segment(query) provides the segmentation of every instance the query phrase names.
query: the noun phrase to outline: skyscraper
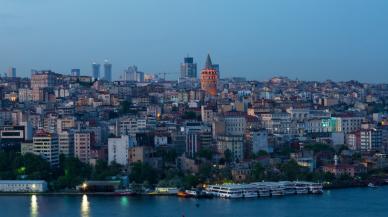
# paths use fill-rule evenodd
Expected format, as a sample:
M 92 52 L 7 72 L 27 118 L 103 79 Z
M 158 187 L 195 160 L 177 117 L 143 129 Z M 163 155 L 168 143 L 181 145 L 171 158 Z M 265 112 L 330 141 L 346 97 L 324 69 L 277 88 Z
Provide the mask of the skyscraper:
M 109 82 L 112 81 L 112 64 L 107 61 L 109 60 L 105 60 L 104 65 L 104 80 L 109 81 Z
M 16 68 L 12 67 L 9 67 L 8 71 L 7 72 L 7 77 L 12 78 L 16 77 Z
M 138 71 L 138 70 L 137 66 L 133 65 L 134 66 L 129 66 L 127 70 L 124 71 L 124 80 L 129 81 L 145 82 L 144 81 L 144 72 Z
M 71 75 L 74 76 L 80 76 L 80 69 L 72 69 L 71 71 Z
M 216 96 L 217 94 L 217 89 L 218 75 L 216 70 L 215 70 L 213 65 L 209 53 L 206 60 L 205 66 L 201 73 L 201 89 L 205 91 L 207 93 L 212 96 Z
M 98 80 L 100 76 L 100 64 L 98 64 L 94 62 L 92 65 L 92 75 L 93 79 L 94 79 Z
M 194 63 L 193 57 L 188 57 L 184 58 L 184 63 L 181 64 L 181 73 L 180 77 L 183 78 L 197 78 L 197 65 L 198 64 Z

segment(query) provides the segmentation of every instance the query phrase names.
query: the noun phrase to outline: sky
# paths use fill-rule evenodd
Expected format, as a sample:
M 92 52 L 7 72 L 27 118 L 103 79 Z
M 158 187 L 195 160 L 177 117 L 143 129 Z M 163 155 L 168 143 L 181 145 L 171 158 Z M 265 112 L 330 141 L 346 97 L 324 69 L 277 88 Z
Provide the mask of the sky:
M 71 68 L 80 68 L 83 75 L 91 75 L 91 62 L 102 62 L 107 58 L 113 65 L 113 77 L 117 79 L 129 65 L 137 65 L 139 69 L 147 73 L 169 73 L 168 78 L 178 78 L 179 66 L 185 56 L 189 55 L 194 57 L 199 70 L 203 67 L 207 53 L 211 54 L 213 62 L 220 64 L 221 77 L 244 77 L 257 80 L 267 80 L 274 76 L 287 76 L 292 79 L 311 80 L 356 80 L 375 83 L 384 82 L 388 83 L 388 0 L 382 0 L 189 0 L 0 0 L 0 72 L 5 72 L 10 65 L 16 67 L 18 75 L 29 76 L 31 69 L 49 69 L 61 73 L 69 73 Z

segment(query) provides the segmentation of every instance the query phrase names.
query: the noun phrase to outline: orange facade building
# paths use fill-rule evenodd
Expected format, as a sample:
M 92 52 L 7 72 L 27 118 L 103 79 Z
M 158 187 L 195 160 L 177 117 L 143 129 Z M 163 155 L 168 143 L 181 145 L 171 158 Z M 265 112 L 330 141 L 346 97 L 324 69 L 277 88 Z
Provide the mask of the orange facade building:
M 208 55 L 206 61 L 205 67 L 201 72 L 200 80 L 201 84 L 201 89 L 205 91 L 208 94 L 212 96 L 216 96 L 217 94 L 217 89 L 218 75 L 217 71 L 213 66 L 210 56 L 211 55 Z

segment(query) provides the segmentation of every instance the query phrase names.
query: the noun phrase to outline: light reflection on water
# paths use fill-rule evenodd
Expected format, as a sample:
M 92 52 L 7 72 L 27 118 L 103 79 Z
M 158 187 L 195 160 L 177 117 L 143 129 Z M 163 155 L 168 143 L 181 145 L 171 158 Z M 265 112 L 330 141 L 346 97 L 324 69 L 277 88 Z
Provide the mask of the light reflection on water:
M 37 197 L 36 195 L 32 195 L 31 197 L 30 210 L 30 216 L 33 217 L 37 217 L 38 215 L 38 204 Z
M 81 217 L 89 217 L 90 215 L 90 204 L 88 200 L 88 198 L 86 194 L 84 194 L 82 198 L 81 207 Z

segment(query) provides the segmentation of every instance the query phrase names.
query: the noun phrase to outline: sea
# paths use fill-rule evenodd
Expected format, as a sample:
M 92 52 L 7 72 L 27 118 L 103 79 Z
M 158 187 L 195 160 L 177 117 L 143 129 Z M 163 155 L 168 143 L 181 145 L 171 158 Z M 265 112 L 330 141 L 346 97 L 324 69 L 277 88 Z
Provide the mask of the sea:
M 255 217 L 259 216 L 266 217 L 377 217 L 388 217 L 388 187 L 378 187 L 376 188 L 356 188 L 327 190 L 321 195 L 296 195 L 279 197 L 238 199 L 221 199 L 217 198 L 209 199 L 180 198 L 173 196 L 103 196 L 82 195 L 76 196 L 20 195 L 0 195 L 0 217 L 208 217 Z

